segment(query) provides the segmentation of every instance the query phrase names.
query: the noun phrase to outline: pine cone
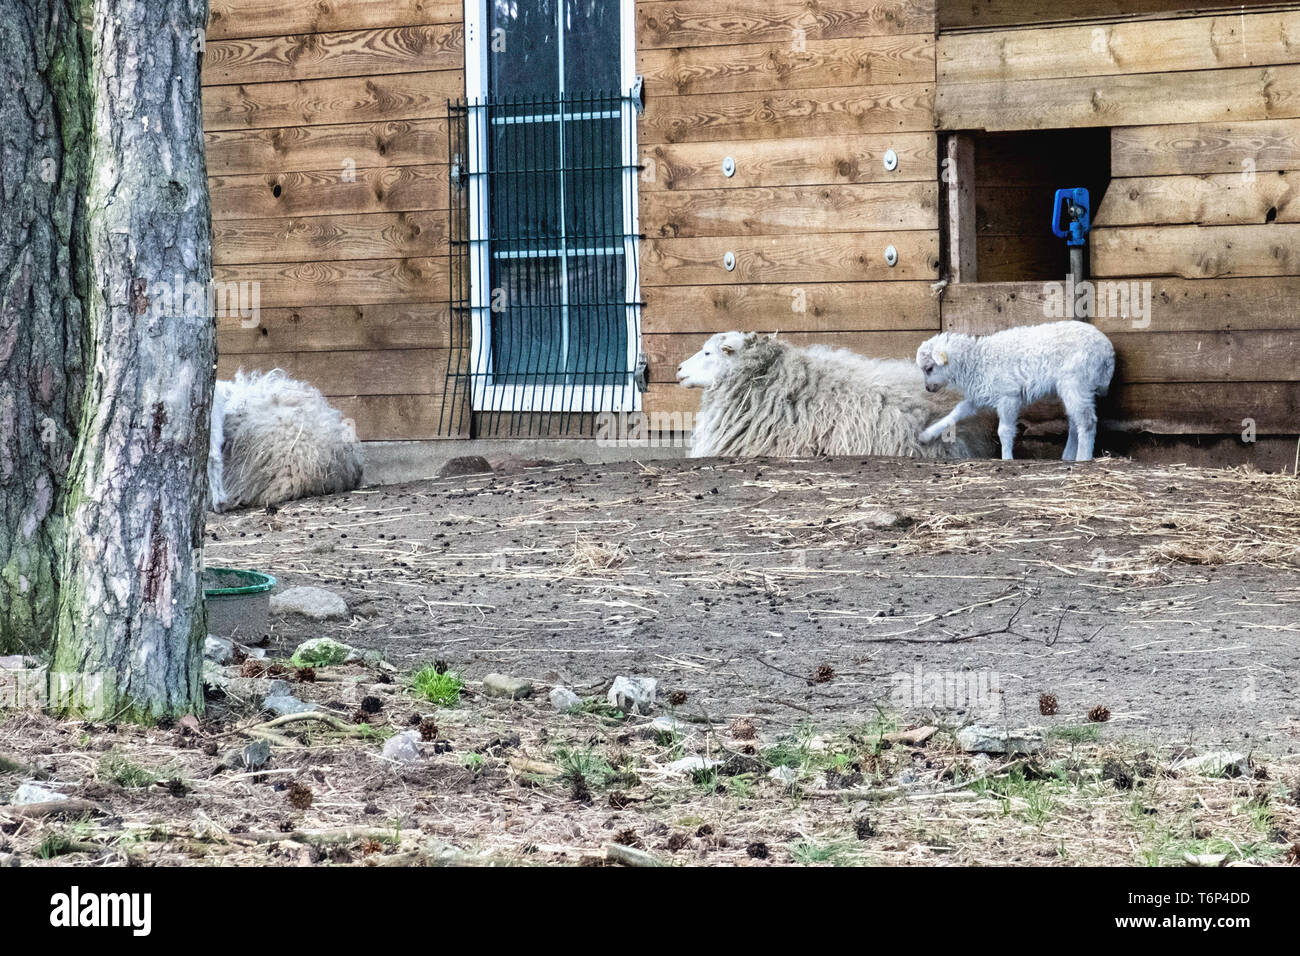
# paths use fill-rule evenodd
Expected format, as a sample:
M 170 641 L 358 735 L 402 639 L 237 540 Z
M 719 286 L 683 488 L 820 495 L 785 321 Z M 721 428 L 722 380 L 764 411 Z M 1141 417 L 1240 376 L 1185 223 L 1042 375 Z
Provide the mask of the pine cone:
M 1039 704 L 1040 714 L 1044 716 L 1052 716 L 1058 714 L 1058 701 L 1056 696 L 1045 693 L 1041 693 L 1039 699 Z
M 1111 716 L 1110 710 L 1104 706 L 1098 705 L 1090 710 L 1088 714 L 1088 719 L 1093 722 L 1105 722 L 1109 720 Z

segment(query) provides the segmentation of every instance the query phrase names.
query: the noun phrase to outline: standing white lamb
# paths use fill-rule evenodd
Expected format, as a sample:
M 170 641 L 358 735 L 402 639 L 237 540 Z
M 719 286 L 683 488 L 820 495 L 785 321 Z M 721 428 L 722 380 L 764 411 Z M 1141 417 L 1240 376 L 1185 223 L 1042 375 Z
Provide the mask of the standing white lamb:
M 924 375 L 927 390 L 934 392 L 949 386 L 964 394 L 963 400 L 945 417 L 920 433 L 922 442 L 931 442 L 951 426 L 985 408 L 996 409 L 999 418 L 998 431 L 1003 459 L 1012 459 L 1018 418 L 1023 407 L 1055 393 L 1063 402 L 1069 421 L 1069 434 L 1063 460 L 1086 461 L 1093 457 L 1097 418 L 1095 408 L 1096 397 L 1107 393 L 1114 370 L 1114 348 L 1104 333 L 1082 321 L 1068 320 L 1038 325 L 1013 328 L 982 337 L 949 332 L 932 337 L 919 347 L 916 362 Z
M 291 379 L 280 369 L 264 373 L 237 373 L 233 381 L 217 383 L 213 401 L 208 475 L 211 510 L 218 511 L 250 505 L 263 506 L 297 498 L 348 491 L 360 486 L 364 458 L 353 427 L 312 385 Z
M 676 379 L 684 387 L 705 389 L 692 437 L 691 457 L 740 456 L 803 457 L 825 455 L 875 455 L 949 459 L 991 457 L 993 448 L 988 422 L 980 421 L 954 431 L 947 441 L 925 445 L 916 438 L 923 426 L 953 407 L 955 397 L 926 394 L 920 372 L 908 361 L 870 359 L 845 350 L 819 346 L 803 348 L 753 333 L 729 332 L 712 336 L 700 351 L 679 366 Z

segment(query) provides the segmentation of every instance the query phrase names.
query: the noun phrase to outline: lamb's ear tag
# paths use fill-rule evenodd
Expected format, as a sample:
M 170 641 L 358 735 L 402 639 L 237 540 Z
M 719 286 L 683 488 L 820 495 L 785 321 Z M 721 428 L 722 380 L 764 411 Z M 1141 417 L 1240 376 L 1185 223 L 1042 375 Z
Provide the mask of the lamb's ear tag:
M 948 360 L 947 353 L 944 351 L 940 351 L 935 357 L 938 365 L 946 365 Z
M 724 355 L 733 355 L 735 351 L 734 347 L 725 344 L 721 346 L 721 350 Z

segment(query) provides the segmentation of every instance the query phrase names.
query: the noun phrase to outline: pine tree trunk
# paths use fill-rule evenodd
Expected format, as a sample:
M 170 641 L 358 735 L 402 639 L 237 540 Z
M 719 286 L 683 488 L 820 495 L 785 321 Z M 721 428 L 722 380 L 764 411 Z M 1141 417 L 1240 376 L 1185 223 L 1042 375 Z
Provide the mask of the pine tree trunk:
M 6 0 L 0 8 L 0 244 L 0 652 L 47 652 L 54 628 L 59 562 L 63 544 L 64 481 L 73 452 L 83 385 L 83 313 L 85 241 L 82 205 L 88 149 L 85 44 L 74 15 L 75 0 Z
M 86 207 L 90 285 L 86 308 L 90 354 L 79 441 L 72 467 L 64 561 L 59 582 L 58 625 L 52 672 L 52 705 L 75 714 L 145 718 L 202 709 L 201 662 L 205 627 L 200 580 L 209 406 L 214 376 L 215 331 L 207 296 L 211 275 L 211 228 L 201 120 L 200 57 L 208 0 L 93 0 L 91 170 Z

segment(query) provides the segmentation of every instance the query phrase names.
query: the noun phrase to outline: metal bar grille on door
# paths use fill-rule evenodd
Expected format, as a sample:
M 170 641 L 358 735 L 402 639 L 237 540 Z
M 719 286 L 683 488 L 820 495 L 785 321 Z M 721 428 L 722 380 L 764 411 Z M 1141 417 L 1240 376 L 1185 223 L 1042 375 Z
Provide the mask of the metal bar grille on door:
M 640 323 L 634 205 L 636 200 L 635 103 L 628 95 L 596 93 L 506 97 L 450 104 L 451 208 L 451 343 L 439 433 L 498 435 L 594 434 L 603 415 L 639 409 Z

